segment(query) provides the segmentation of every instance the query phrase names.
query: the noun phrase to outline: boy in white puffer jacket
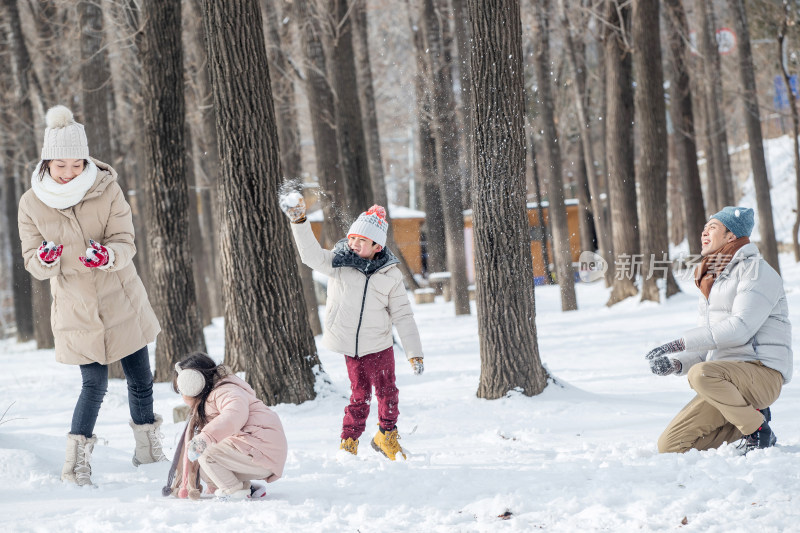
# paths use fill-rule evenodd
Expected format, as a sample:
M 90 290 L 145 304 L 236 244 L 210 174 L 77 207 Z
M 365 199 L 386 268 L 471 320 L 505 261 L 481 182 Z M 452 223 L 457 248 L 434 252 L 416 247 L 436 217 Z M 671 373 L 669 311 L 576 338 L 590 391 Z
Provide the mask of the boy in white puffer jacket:
M 360 215 L 350 228 L 346 238 L 339 241 L 332 251 L 323 249 L 317 241 L 305 216 L 305 202 L 299 194 L 282 197 L 281 207 L 291 220 L 293 234 L 303 263 L 329 277 L 323 339 L 324 347 L 344 354 L 351 385 L 350 403 L 345 409 L 340 449 L 357 455 L 358 439 L 365 429 L 373 386 L 378 401 L 380 429 L 372 440 L 371 446 L 393 461 L 398 453 L 406 457 L 398 442 L 396 423 L 399 414 L 397 389 L 395 379 L 392 325 L 396 326 L 408 359 L 417 375 L 423 372 L 423 354 L 418 331 L 395 256 L 385 247 L 388 225 L 384 208 L 376 205 Z

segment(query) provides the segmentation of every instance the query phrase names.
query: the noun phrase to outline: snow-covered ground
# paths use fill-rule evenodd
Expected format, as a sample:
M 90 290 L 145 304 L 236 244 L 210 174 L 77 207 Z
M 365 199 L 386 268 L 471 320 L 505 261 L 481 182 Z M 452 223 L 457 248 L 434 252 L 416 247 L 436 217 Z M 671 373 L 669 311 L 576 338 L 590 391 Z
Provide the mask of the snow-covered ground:
M 513 394 L 493 402 L 476 398 L 480 360 L 475 316 L 454 316 L 452 304 L 442 302 L 414 307 L 426 352 L 426 372 L 415 377 L 405 361 L 397 357 L 401 443 L 414 454 L 405 462 L 390 463 L 367 445 L 377 422 L 374 404 L 358 458 L 342 457 L 337 449 L 342 413 L 350 391 L 342 356 L 320 349 L 321 360 L 333 384 L 322 386 L 317 400 L 300 405 L 277 405 L 288 436 L 290 452 L 284 477 L 270 486 L 267 501 L 230 503 L 179 500 L 160 496 L 169 464 L 131 466 L 133 439 L 128 423 L 125 382 L 112 380 L 96 429 L 99 440 L 93 458 L 95 488 L 75 488 L 59 481 L 66 434 L 80 384 L 79 369 L 55 363 L 53 351 L 38 351 L 30 344 L 0 343 L 0 412 L 10 406 L 0 429 L 0 531 L 182 532 L 227 531 L 413 531 L 417 532 L 572 531 L 753 531 L 800 531 L 800 386 L 791 382 L 772 409 L 779 446 L 741 457 L 732 446 L 701 453 L 658 455 L 655 440 L 674 414 L 693 396 L 685 378 L 652 376 L 643 356 L 650 348 L 676 337 L 695 322 L 697 288 L 683 279 L 683 293 L 660 305 L 630 299 L 608 310 L 604 305 L 609 293 L 601 284 L 577 284 L 580 311 L 561 313 L 557 287 L 537 287 L 537 320 L 541 357 L 556 381 L 536 398 Z M 794 331 L 795 354 L 800 350 L 800 267 L 786 255 L 781 257 Z M 162 427 L 170 457 L 182 425 L 171 423 L 172 408 L 181 401 L 164 383 L 155 385 L 156 408 L 169 422 Z M 212 356 L 223 355 L 223 328 L 217 323 L 205 331 Z
M 475 315 L 454 317 L 452 305 L 444 302 L 414 306 L 426 354 L 426 373 L 415 377 L 401 355 L 397 357 L 401 442 L 412 454 L 408 461 L 389 462 L 368 447 L 377 422 L 374 404 L 357 459 L 338 452 L 340 423 L 350 390 L 343 357 L 318 347 L 330 383 L 320 383 L 318 399 L 301 405 L 277 405 L 291 448 L 283 479 L 269 486 L 265 501 L 232 503 L 198 502 L 161 497 L 169 464 L 131 466 L 133 439 L 129 426 L 125 382 L 112 379 L 96 428 L 99 439 L 92 460 L 96 487 L 79 489 L 59 481 L 66 434 L 80 387 L 79 369 L 55 363 L 53 351 L 0 340 L 0 415 L 7 409 L 0 427 L 0 532 L 254 531 L 351 532 L 638 531 L 767 532 L 800 531 L 800 409 L 800 385 L 791 382 L 771 410 L 779 446 L 741 457 L 732 445 L 702 453 L 658 455 L 655 442 L 665 425 L 693 395 L 685 378 L 652 376 L 643 357 L 650 348 L 673 339 L 695 324 L 697 291 L 688 275 L 678 278 L 684 292 L 659 305 L 630 299 L 610 309 L 604 307 L 609 293 L 601 284 L 577 284 L 578 312 L 561 313 L 558 287 L 536 287 L 537 325 L 541 357 L 554 379 L 540 396 L 528 397 L 515 393 L 494 402 L 476 398 L 480 361 Z M 776 233 L 779 240 L 790 244 L 796 202 L 791 141 L 784 137 L 765 142 L 769 165 Z M 800 353 L 800 266 L 786 253 L 780 259 L 791 315 L 795 353 Z M 170 457 L 183 424 L 172 424 L 172 409 L 182 402 L 166 383 L 155 386 L 156 411 L 164 415 L 165 446 Z M 205 332 L 211 355 L 220 360 L 224 351 L 223 325 L 218 321 Z M 756 207 L 752 178 L 743 186 L 741 205 Z

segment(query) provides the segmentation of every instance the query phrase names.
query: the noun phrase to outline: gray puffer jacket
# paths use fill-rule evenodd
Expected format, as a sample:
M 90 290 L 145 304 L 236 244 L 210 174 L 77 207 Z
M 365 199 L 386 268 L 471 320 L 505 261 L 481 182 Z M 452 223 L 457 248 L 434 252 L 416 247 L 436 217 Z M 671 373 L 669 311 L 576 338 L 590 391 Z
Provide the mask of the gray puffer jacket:
M 793 358 L 791 343 L 791 325 L 788 319 L 788 308 L 781 276 L 762 259 L 756 246 L 750 243 L 738 250 L 713 285 L 708 299 L 700 294 L 698 327 L 689 330 L 683 335 L 687 351 L 676 356 L 682 365 L 681 375 L 686 374 L 691 366 L 701 361 L 758 361 L 782 374 L 785 384 L 792 378 Z
M 346 241 L 340 241 L 333 251 L 323 249 L 315 238 L 309 222 L 291 225 L 302 261 L 311 268 L 329 276 L 323 337 L 322 342 L 328 349 L 350 356 L 361 356 L 385 350 L 393 345 L 392 326 L 396 327 L 408 359 L 423 356 L 419 333 L 413 315 L 397 260 L 388 249 L 384 249 L 375 260 L 371 261 L 360 258 L 347 248 Z

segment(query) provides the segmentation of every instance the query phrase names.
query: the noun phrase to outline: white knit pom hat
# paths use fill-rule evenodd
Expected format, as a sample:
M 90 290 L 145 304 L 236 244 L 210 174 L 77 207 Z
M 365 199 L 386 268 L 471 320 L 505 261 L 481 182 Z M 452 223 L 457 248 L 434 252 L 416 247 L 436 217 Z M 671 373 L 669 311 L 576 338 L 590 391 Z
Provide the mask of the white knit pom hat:
M 348 239 L 352 235 L 357 235 L 371 240 L 383 247 L 385 246 L 389 224 L 386 218 L 386 213 L 385 208 L 377 204 L 372 206 L 369 210 L 360 214 L 356 221 L 352 224 L 347 234 Z
M 205 388 L 206 382 L 204 375 L 200 371 L 193 369 L 183 369 L 180 367 L 180 363 L 176 363 L 174 367 L 178 375 L 176 380 L 178 389 L 183 396 L 194 397 L 198 396 L 203 390 Z
M 58 105 L 49 109 L 46 114 L 46 126 L 41 156 L 41 160 L 68 159 L 89 159 L 88 142 L 83 125 L 74 121 L 72 112 L 66 106 Z

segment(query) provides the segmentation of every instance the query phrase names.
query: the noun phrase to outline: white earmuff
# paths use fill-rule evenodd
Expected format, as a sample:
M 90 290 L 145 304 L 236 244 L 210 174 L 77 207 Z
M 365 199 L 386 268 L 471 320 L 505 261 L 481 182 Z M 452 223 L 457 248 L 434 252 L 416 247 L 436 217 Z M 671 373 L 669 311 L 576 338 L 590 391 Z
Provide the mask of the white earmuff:
M 203 390 L 205 388 L 206 382 L 204 375 L 199 371 L 194 369 L 182 369 L 179 363 L 175 363 L 175 369 L 178 375 L 177 378 L 177 386 L 180 394 L 190 397 L 197 397 Z

